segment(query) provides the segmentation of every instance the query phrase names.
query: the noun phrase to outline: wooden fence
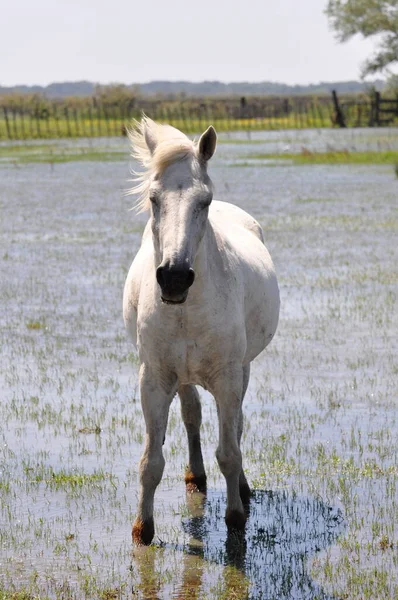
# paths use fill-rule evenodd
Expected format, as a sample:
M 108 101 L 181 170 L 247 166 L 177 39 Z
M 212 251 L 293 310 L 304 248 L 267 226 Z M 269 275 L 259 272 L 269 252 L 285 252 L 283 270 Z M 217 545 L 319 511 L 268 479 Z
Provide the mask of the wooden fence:
M 333 90 L 332 95 L 334 107 L 334 115 L 333 119 L 335 124 L 340 127 L 379 127 L 393 125 L 398 125 L 398 94 L 396 98 L 382 98 L 380 92 L 375 92 L 365 100 L 360 101 L 353 99 L 339 101 L 336 92 Z
M 128 102 L 104 103 L 95 98 L 86 99 L 75 106 L 65 101 L 50 101 L 44 98 L 22 105 L 16 105 L 0 100 L 0 140 L 13 140 L 76 137 L 105 137 L 125 135 L 128 126 L 134 118 L 139 119 L 142 113 L 162 122 L 170 123 L 188 133 L 197 133 L 204 130 L 209 124 L 214 124 L 218 131 L 236 131 L 271 130 L 340 127 L 377 126 L 391 124 L 398 118 L 398 99 L 384 99 L 377 93 L 370 99 L 340 99 L 334 91 L 332 96 L 279 98 L 260 97 L 254 98 L 202 99 L 168 100 L 144 98 Z

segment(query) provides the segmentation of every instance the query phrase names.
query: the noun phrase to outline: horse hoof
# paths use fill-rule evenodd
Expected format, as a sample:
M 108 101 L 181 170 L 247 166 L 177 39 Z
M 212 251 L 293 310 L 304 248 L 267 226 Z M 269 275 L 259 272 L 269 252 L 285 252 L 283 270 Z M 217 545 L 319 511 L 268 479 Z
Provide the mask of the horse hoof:
M 154 536 L 154 524 L 153 519 L 149 519 L 145 521 L 139 520 L 141 519 L 136 519 L 133 525 L 132 532 L 132 536 L 134 544 L 139 545 L 150 545 L 151 542 Z
M 201 474 L 203 475 L 195 476 L 191 471 L 187 471 L 185 476 L 186 491 L 190 493 L 198 492 L 198 491 L 204 494 L 206 493 L 207 485 L 207 481 L 206 474 Z
M 246 515 L 238 510 L 234 509 L 235 510 L 227 510 L 225 519 L 227 527 L 229 531 L 233 530 L 242 531 L 244 530 L 246 522 Z
M 243 504 L 247 506 L 250 502 L 250 500 L 252 496 L 252 492 L 248 484 L 246 483 L 241 485 L 240 485 L 239 489 L 240 497 L 242 501 Z

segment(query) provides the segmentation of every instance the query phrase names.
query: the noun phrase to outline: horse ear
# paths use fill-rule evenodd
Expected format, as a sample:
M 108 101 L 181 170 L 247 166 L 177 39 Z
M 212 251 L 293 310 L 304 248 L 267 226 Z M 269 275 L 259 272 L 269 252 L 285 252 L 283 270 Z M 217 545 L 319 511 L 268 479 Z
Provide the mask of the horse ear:
M 146 144 L 152 156 L 154 153 L 157 145 L 156 138 L 153 131 L 151 129 L 144 121 L 143 127 L 144 131 L 144 136 Z
M 213 155 L 216 149 L 217 135 L 215 130 L 213 126 L 209 126 L 207 130 L 202 134 L 199 140 L 198 146 L 199 150 L 199 158 L 208 161 Z

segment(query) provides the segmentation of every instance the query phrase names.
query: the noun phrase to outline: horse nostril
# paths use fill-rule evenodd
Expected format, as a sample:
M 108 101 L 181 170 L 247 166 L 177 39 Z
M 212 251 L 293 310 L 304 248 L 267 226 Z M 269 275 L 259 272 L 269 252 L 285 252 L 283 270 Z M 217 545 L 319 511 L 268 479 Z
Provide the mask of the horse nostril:
M 191 268 L 189 268 L 187 281 L 188 283 L 188 287 L 190 287 L 193 283 L 195 279 L 195 273 L 193 269 Z
M 164 286 L 164 267 L 159 266 L 156 271 L 156 277 L 158 284 L 162 287 L 163 284 Z
M 179 295 L 185 293 L 189 287 L 193 284 L 195 277 L 194 270 L 185 266 L 175 265 L 170 266 L 170 265 L 167 261 L 164 265 L 160 265 L 156 270 L 156 279 L 163 292 L 168 295 Z

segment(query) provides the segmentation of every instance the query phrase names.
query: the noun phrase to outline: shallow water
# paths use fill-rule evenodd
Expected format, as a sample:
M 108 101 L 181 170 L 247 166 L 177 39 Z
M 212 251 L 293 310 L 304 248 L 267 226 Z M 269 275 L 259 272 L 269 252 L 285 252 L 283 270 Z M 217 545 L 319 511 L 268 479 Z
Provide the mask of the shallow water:
M 121 314 L 121 296 L 126 272 L 138 246 L 145 218 L 128 211 L 132 200 L 123 196 L 130 170 L 125 141 L 98 141 L 126 151 L 126 162 L 4 165 L 0 167 L 0 590 L 25 587 L 49 597 L 99 598 L 106 590 L 122 598 L 319 598 L 396 598 L 398 593 L 397 477 L 398 473 L 396 380 L 397 212 L 398 183 L 390 166 L 229 166 L 249 153 L 283 151 L 283 144 L 320 149 L 352 141 L 359 151 L 397 142 L 392 132 L 363 131 L 347 132 L 253 132 L 246 145 L 244 134 L 225 137 L 210 168 L 218 199 L 232 201 L 250 212 L 263 224 L 267 244 L 276 264 L 281 290 L 281 319 L 275 340 L 254 364 L 245 406 L 246 424 L 242 443 L 246 472 L 255 490 L 245 539 L 228 539 L 224 523 L 225 487 L 214 457 L 217 440 L 216 413 L 212 398 L 203 391 L 203 440 L 209 487 L 207 499 L 186 497 L 182 477 L 188 453 L 177 400 L 173 403 L 165 448 L 166 470 L 156 496 L 156 546 L 132 554 L 131 527 L 137 500 L 137 464 L 142 446 L 144 427 L 137 386 L 137 358 L 124 332 Z

